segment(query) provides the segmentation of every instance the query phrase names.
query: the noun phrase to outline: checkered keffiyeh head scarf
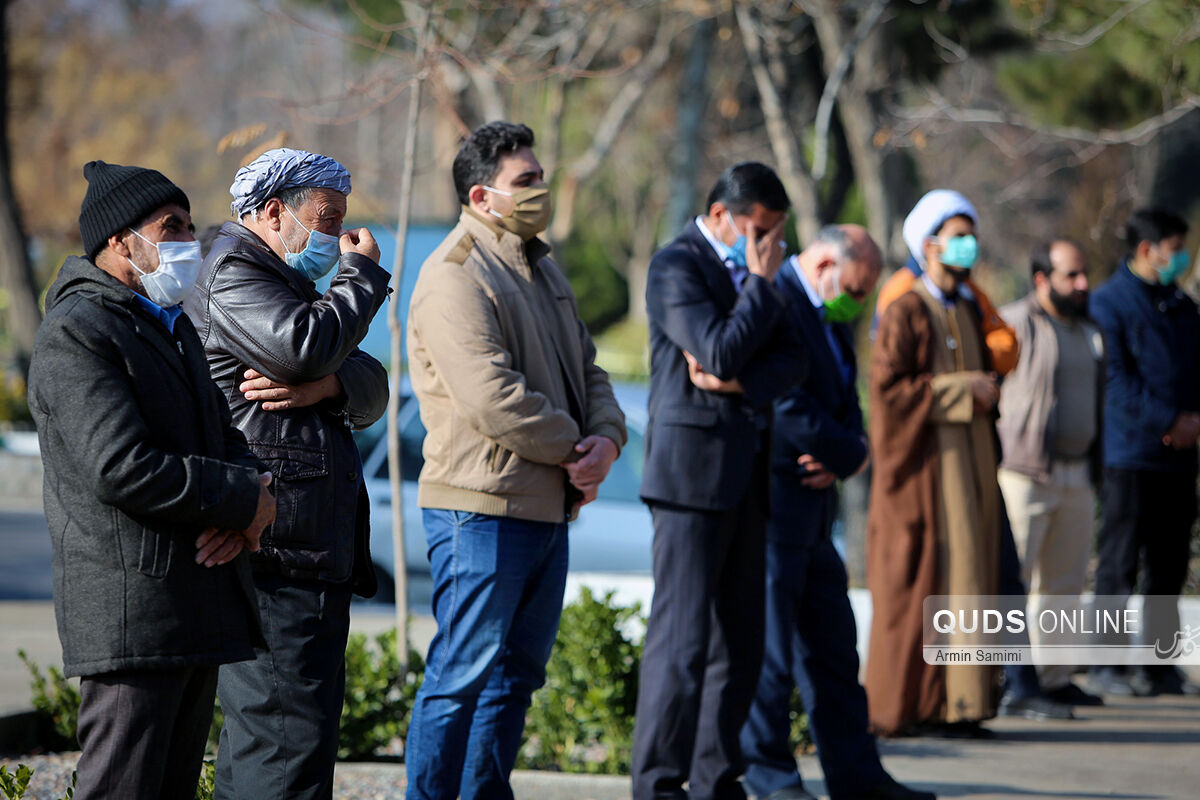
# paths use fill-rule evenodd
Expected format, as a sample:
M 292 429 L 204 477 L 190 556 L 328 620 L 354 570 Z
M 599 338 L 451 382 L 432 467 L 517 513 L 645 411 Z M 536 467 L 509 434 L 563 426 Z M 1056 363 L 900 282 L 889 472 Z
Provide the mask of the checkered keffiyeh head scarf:
M 239 219 L 245 214 L 260 208 L 270 198 L 283 190 L 294 188 L 328 188 L 348 195 L 351 190 L 350 174 L 342 164 L 326 156 L 289 148 L 277 148 L 265 152 L 249 164 L 239 169 L 230 190 L 233 200 L 231 207 L 234 217 Z

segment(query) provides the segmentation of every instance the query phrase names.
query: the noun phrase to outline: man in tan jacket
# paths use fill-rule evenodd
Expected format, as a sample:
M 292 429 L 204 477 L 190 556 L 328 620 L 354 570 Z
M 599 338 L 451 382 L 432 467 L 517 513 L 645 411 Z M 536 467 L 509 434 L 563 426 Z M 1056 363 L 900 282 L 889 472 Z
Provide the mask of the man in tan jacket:
M 539 238 L 551 214 L 550 193 L 533 150 L 534 133 L 523 125 L 495 121 L 474 131 L 461 146 L 452 169 L 463 210 L 458 224 L 423 266 L 411 302 L 408 326 L 409 371 L 427 431 L 419 491 L 434 583 L 433 612 L 439 626 L 428 652 L 425 680 L 416 699 L 406 750 L 408 798 L 512 797 L 508 779 L 520 744 L 531 693 L 542 684 L 561 613 L 567 563 L 567 521 L 595 496 L 626 438 L 624 421 L 605 372 L 594 364 L 595 346 L 579 316 L 570 286 Z

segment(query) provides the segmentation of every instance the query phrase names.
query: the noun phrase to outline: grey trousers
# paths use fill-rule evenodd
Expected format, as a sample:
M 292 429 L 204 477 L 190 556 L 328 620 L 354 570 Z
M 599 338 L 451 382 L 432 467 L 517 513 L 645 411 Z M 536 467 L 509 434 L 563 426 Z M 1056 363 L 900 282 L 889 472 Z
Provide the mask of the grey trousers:
M 349 628 L 350 586 L 298 581 L 267 573 L 254 574 L 263 634 L 269 649 L 256 651 L 256 660 L 222 666 L 217 690 L 225 717 L 218 750 L 215 798 L 219 800 L 327 800 L 331 799 L 345 681 L 345 651 Z
M 77 767 L 78 783 L 75 796 L 78 800 L 194 800 L 212 715 L 218 670 L 213 666 L 176 669 L 124 671 L 84 677 L 81 682 L 81 700 L 78 731 L 82 751 Z

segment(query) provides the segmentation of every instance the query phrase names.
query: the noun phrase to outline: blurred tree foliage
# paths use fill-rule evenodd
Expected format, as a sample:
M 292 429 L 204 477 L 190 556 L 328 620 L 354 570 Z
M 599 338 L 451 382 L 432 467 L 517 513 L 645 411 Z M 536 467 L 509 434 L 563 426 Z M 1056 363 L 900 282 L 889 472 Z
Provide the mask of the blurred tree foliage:
M 1072 2 L 1050 2 L 1046 0 L 1011 0 L 1018 25 L 1031 32 L 1022 53 L 1004 58 L 998 70 L 998 82 L 1013 101 L 1045 122 L 1096 129 L 1127 127 L 1166 111 L 1200 92 L 1200 28 L 1195 0 L 1156 0 L 1152 2 L 1120 2 L 1116 0 L 1076 0 Z

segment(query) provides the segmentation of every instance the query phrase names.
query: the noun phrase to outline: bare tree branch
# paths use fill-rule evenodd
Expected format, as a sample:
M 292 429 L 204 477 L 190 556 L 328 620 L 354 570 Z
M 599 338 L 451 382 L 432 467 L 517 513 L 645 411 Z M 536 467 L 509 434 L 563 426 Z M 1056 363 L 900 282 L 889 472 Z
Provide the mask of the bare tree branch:
M 1046 125 L 1004 111 L 970 108 L 956 108 L 934 94 L 935 104 L 917 108 L 895 108 L 892 113 L 899 119 L 910 121 L 906 134 L 918 128 L 923 121 L 942 119 L 964 124 L 991 125 L 1003 125 L 1026 129 L 1053 138 L 1093 144 L 1114 145 L 1141 144 L 1153 137 L 1160 130 L 1200 106 L 1200 96 L 1188 96 L 1177 105 L 1126 129 L 1093 131 L 1078 127 Z
M 923 19 L 923 27 L 930 39 L 949 54 L 952 60 L 948 63 L 962 63 L 967 59 L 968 53 L 964 48 L 936 29 L 932 16 L 926 15 Z
M 1149 3 L 1152 0 L 1134 0 L 1126 3 L 1109 17 L 1080 36 L 1065 36 L 1050 34 L 1042 34 L 1037 49 L 1052 52 L 1067 52 L 1072 50 L 1085 48 L 1093 44 L 1110 31 L 1120 22 L 1128 16 Z
M 882 19 L 888 0 L 873 0 L 871 5 L 859 20 L 850 39 L 846 42 L 839 55 L 835 68 L 827 78 L 817 109 L 812 176 L 816 182 L 824 178 L 827 170 L 829 131 L 832 114 L 838 93 L 860 45 Z
M 769 70 L 763 58 L 760 35 L 745 0 L 734 3 L 735 16 L 742 34 L 743 44 L 760 99 L 768 135 L 782 180 L 796 210 L 797 232 L 801 241 L 810 241 L 814 239 L 819 228 L 818 214 L 819 196 L 816 183 L 803 164 L 797 140 L 787 120 L 778 88 L 771 79 Z
M 669 22 L 664 21 L 658 26 L 653 44 L 637 65 L 631 70 L 628 78 L 606 110 L 596 127 L 592 142 L 587 151 L 567 168 L 569 173 L 574 180 L 584 180 L 597 169 L 612 146 L 629 117 L 657 75 L 668 61 L 673 40 L 685 27 L 677 17 Z

